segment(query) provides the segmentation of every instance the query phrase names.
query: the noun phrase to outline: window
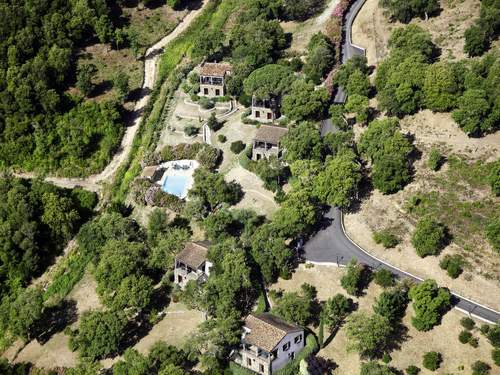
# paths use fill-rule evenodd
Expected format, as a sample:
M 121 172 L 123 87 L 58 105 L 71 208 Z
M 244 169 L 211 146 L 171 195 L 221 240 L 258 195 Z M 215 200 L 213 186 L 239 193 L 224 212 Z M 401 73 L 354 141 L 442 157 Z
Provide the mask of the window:
M 252 366 L 252 359 L 251 358 L 247 358 L 247 364 L 248 366 Z
M 301 342 L 302 340 L 302 334 L 301 334 L 297 336 L 296 336 L 294 340 L 294 343 L 297 344 Z
M 260 118 L 260 111 L 256 111 L 255 114 L 255 116 L 256 118 Z
M 208 95 L 209 91 L 208 92 L 208 88 L 204 88 L 204 95 Z
M 288 351 L 290 348 L 290 342 L 287 342 L 287 343 L 283 345 L 282 349 L 284 350 L 282 351 Z
M 218 96 L 220 96 L 220 90 L 218 89 L 215 90 L 215 95 Z
M 271 113 L 267 113 L 267 119 L 270 120 L 272 119 L 272 114 Z
M 294 359 L 294 352 L 290 352 L 289 354 L 288 352 L 288 358 L 292 360 Z
M 259 365 L 259 372 L 264 373 L 264 365 L 260 364 Z

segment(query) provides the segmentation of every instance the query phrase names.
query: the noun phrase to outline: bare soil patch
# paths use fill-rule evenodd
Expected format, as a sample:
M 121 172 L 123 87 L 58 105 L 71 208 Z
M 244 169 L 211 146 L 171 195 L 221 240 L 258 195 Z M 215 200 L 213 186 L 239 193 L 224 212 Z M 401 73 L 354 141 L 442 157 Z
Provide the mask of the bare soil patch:
M 325 26 L 335 7 L 339 2 L 339 0 L 330 0 L 322 13 L 303 22 L 291 21 L 280 23 L 286 33 L 291 33 L 293 38 L 289 51 L 294 52 L 303 53 L 312 36 L 317 33 L 324 30 Z
M 419 25 L 430 33 L 433 40 L 442 51 L 442 59 L 456 58 L 461 59 L 466 57 L 463 51 L 464 41 L 464 31 L 479 17 L 480 0 L 443 0 L 441 4 L 442 10 L 438 16 L 430 17 L 427 21 L 417 18 L 410 23 Z M 387 45 L 392 29 L 404 25 L 398 22 L 391 23 L 384 14 L 384 9 L 378 6 L 378 0 L 367 0 L 353 23 L 352 38 L 354 43 L 365 48 L 369 65 L 377 65 L 388 53 Z

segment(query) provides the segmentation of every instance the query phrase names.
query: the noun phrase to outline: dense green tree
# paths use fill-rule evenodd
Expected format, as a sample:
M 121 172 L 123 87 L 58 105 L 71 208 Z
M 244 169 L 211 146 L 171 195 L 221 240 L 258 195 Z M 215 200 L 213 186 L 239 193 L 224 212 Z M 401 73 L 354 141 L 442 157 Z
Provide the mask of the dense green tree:
M 401 153 L 396 153 L 392 154 L 388 152 L 374 163 L 372 171 L 372 176 L 373 186 L 385 194 L 391 194 L 401 190 L 404 186 L 410 182 L 412 177 L 408 160 L 407 161 L 407 156 Z M 393 150 L 397 152 L 399 150 Z
M 352 113 L 356 113 L 356 122 L 364 124 L 367 123 L 369 116 L 369 101 L 368 97 L 357 94 L 353 94 L 348 96 L 348 100 L 345 106 L 346 111 Z
M 352 259 L 347 266 L 347 271 L 345 275 L 341 279 L 341 284 L 344 289 L 351 295 L 355 296 L 359 295 L 362 289 L 363 285 L 363 266 L 358 263 L 356 259 Z
M 87 64 L 81 65 L 78 69 L 76 87 L 80 90 L 83 95 L 87 96 L 94 90 L 94 85 L 92 81 L 97 73 L 97 67 L 93 64 Z
M 337 294 L 333 297 L 328 299 L 322 307 L 321 318 L 323 322 L 328 328 L 331 333 L 342 324 L 350 311 L 352 307 L 352 302 L 341 294 Z
M 385 288 L 387 288 L 393 286 L 395 282 L 394 279 L 394 275 L 389 271 L 385 269 L 381 269 L 375 272 L 374 271 L 373 278 L 375 283 Z
M 479 25 L 473 25 L 467 29 L 464 34 L 465 39 L 464 50 L 470 57 L 479 56 L 483 54 L 488 49 L 490 44 L 486 33 Z
M 76 335 L 71 338 L 71 344 L 78 349 L 81 357 L 93 360 L 105 357 L 110 354 L 116 352 L 126 324 L 126 320 L 123 314 L 105 311 L 88 311 L 82 315 Z
M 293 191 L 286 195 L 286 197 L 280 208 L 275 214 L 273 220 L 273 225 L 281 236 L 287 238 L 293 238 L 298 235 L 307 233 L 311 229 L 319 217 L 318 206 L 311 196 L 310 193 L 304 190 L 296 190 L 298 191 Z
M 126 310 L 128 314 L 132 315 L 145 307 L 149 304 L 153 291 L 153 282 L 149 277 L 141 275 L 138 276 L 132 275 L 124 278 L 121 282 L 116 291 L 116 293 L 112 298 L 110 305 L 116 311 Z
M 334 47 L 326 36 L 320 32 L 312 36 L 308 46 L 308 56 L 305 64 L 303 70 L 308 79 L 317 84 L 321 83 L 322 78 L 328 74 L 332 68 L 335 62 L 335 52 Z
M 417 17 L 425 18 L 437 12 L 440 8 L 440 4 L 439 0 L 412 0 L 408 1 L 400 0 L 382 0 L 380 5 L 387 10 L 392 18 L 401 22 L 408 23 L 412 18 Z
M 264 99 L 277 98 L 281 97 L 290 90 L 290 87 L 295 79 L 292 71 L 288 68 L 281 65 L 269 64 L 252 72 L 244 82 L 244 89 L 247 95 L 254 95 L 259 99 Z
M 276 305 L 273 307 L 272 312 L 287 321 L 304 327 L 309 324 L 313 316 L 316 297 L 316 290 L 308 284 L 301 284 L 301 293 L 295 292 L 286 292 L 276 301 Z
M 444 225 L 429 217 L 421 218 L 417 224 L 411 240 L 413 246 L 414 246 L 417 253 L 421 258 L 429 255 L 437 255 L 442 248 L 446 239 L 446 229 Z
M 483 54 L 490 47 L 491 41 L 498 37 L 500 30 L 500 5 L 497 1 L 493 0 L 491 1 L 482 1 L 481 3 L 480 16 L 478 20 L 465 31 L 465 40 L 464 51 L 470 56 L 478 56 Z
M 371 89 L 370 82 L 367 73 L 359 69 L 355 69 L 349 76 L 348 84 L 344 87 L 346 91 L 349 96 L 356 95 L 367 97 L 369 96 Z
M 360 312 L 352 315 L 347 319 L 346 328 L 346 333 L 348 341 L 347 348 L 348 351 L 355 351 L 359 353 L 361 357 L 372 358 L 378 354 L 383 352 L 390 342 L 390 337 L 393 331 L 390 321 L 386 318 L 377 314 L 369 315 Z
M 487 95 L 484 90 L 473 89 L 464 91 L 463 96 L 458 99 L 458 108 L 453 112 L 452 116 L 463 131 L 470 135 L 479 135 L 492 129 L 493 125 L 488 119 L 488 116 L 490 112 L 490 106 L 487 100 Z
M 192 55 L 195 57 L 206 57 L 210 59 L 222 50 L 225 37 L 221 30 L 209 30 L 203 33 L 195 40 L 192 51 Z
M 366 56 L 354 56 L 353 58 L 349 59 L 346 63 L 341 65 L 339 69 L 334 78 L 334 82 L 338 85 L 347 88 L 350 81 L 351 76 L 356 72 L 361 72 L 360 76 L 367 77 L 370 71 L 368 66 Z M 360 80 L 359 78 L 354 81 L 358 81 L 361 83 L 360 87 L 364 87 L 363 86 L 366 80 Z M 354 87 L 358 88 L 358 85 L 354 85 Z
M 430 279 L 412 287 L 409 292 L 409 296 L 412 301 L 412 305 L 416 315 L 412 319 L 412 323 L 415 328 L 420 331 L 427 331 L 431 329 L 435 326 L 440 323 L 441 317 L 450 306 L 451 302 L 451 297 L 449 292 L 445 289 L 438 287 L 435 281 Z
M 43 290 L 36 288 L 28 288 L 21 292 L 11 304 L 10 303 L 7 320 L 8 322 L 8 327 L 11 333 L 25 340 L 31 339 L 31 331 L 33 327 L 41 318 L 43 310 Z
M 401 288 L 396 288 L 396 289 L 385 291 L 377 298 L 375 303 L 373 307 L 374 312 L 388 319 L 391 323 L 395 323 L 402 319 L 405 313 L 406 308 L 408 303 L 408 298 L 406 289 Z
M 145 375 L 149 373 L 150 363 L 148 359 L 141 354 L 136 350 L 129 347 L 123 354 L 123 358 L 114 364 L 112 374 L 115 375 Z
M 130 91 L 129 76 L 124 72 L 122 71 L 118 71 L 113 78 L 113 86 L 117 93 L 119 101 L 124 101 L 128 95 Z
M 442 357 L 440 353 L 433 351 L 424 354 L 423 359 L 423 367 L 424 367 L 432 371 L 434 371 L 438 369 L 439 368 L 442 361 Z
M 284 97 L 282 107 L 283 112 L 286 116 L 295 121 L 320 119 L 326 111 L 329 98 L 329 94 L 326 88 L 322 88 L 316 89 L 313 83 L 302 80 L 297 80 L 292 85 L 289 94 Z
M 301 122 L 293 126 L 292 126 L 287 134 L 281 141 L 281 143 L 286 152 L 284 156 L 285 160 L 290 163 L 299 160 L 310 159 L 321 160 L 323 156 L 324 147 L 320 132 L 316 125 L 310 122 Z
M 500 160 L 498 160 L 491 164 L 491 167 L 490 172 L 488 177 L 488 181 L 491 187 L 492 191 L 495 196 L 500 196 Z
M 472 371 L 472 375 L 486 375 L 490 374 L 490 371 L 491 367 L 486 363 L 482 361 L 475 361 L 471 366 Z
M 454 69 L 455 65 L 449 63 L 443 62 L 432 64 L 427 69 L 423 89 L 425 106 L 433 111 L 444 112 L 451 110 L 456 106 L 457 100 L 461 93 L 462 87 L 461 77 L 459 75 L 458 69 Z
M 105 301 L 117 290 L 125 277 L 132 275 L 139 271 L 143 268 L 146 251 L 144 244 L 140 243 L 134 243 L 122 240 L 110 240 L 101 248 L 101 256 L 94 273 L 97 283 L 97 292 L 103 297 Z
M 242 195 L 241 188 L 237 183 L 233 182 L 229 183 L 225 182 L 223 175 L 217 173 L 213 173 L 204 168 L 198 168 L 194 174 L 194 183 L 193 187 L 189 192 L 189 196 L 192 198 L 200 198 L 204 206 L 210 211 L 214 210 L 219 205 L 223 203 L 234 204 L 240 200 Z
M 394 29 L 391 34 L 389 41 L 389 47 L 392 52 L 398 52 L 411 55 L 417 53 L 421 54 L 426 62 L 432 62 L 435 53 L 436 47 L 432 41 L 431 34 L 420 27 L 419 25 L 410 25 Z
M 255 231 L 251 238 L 251 253 L 253 258 L 258 265 L 263 278 L 266 283 L 271 283 L 279 276 L 284 276 L 288 275 L 292 267 L 293 254 L 291 250 L 286 244 L 286 239 L 278 234 L 271 224 L 264 224 Z
M 333 206 L 345 208 L 349 206 L 355 198 L 357 194 L 358 186 L 362 178 L 360 165 L 355 154 L 351 151 L 345 151 L 332 158 L 328 157 L 325 163 L 324 168 L 318 175 L 315 181 L 315 193 L 321 202 Z

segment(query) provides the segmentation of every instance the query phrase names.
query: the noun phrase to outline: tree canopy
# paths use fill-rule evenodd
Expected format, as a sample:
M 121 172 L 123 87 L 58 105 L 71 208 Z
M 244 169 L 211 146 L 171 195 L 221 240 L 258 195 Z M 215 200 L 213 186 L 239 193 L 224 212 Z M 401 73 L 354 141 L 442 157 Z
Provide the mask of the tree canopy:
M 281 65 L 269 64 L 252 72 L 244 82 L 244 89 L 247 95 L 255 95 L 257 99 L 262 99 L 279 98 L 289 91 L 292 84 L 295 79 L 292 71 L 288 68 Z
M 408 1 L 402 0 L 382 0 L 380 5 L 388 11 L 390 16 L 394 19 L 407 24 L 412 18 L 417 17 L 426 18 L 439 10 L 440 6 L 439 0 L 412 0 Z
M 409 296 L 413 303 L 412 304 L 415 314 L 412 319 L 412 323 L 415 328 L 420 331 L 427 331 L 439 324 L 442 316 L 451 305 L 451 297 L 449 292 L 445 289 L 439 288 L 434 280 L 428 279 L 421 283 L 412 287 L 409 292 Z
M 328 102 L 330 96 L 326 88 L 322 88 L 316 89 L 314 83 L 301 80 L 297 80 L 292 85 L 289 93 L 283 98 L 282 109 L 284 114 L 291 119 L 296 121 L 309 120 L 316 120 L 321 118 L 326 111 Z

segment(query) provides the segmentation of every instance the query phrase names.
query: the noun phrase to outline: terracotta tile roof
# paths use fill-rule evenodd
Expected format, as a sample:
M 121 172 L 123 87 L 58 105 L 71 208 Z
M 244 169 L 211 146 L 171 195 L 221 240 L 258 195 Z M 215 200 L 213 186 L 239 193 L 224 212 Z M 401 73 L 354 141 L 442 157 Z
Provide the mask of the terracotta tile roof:
M 223 77 L 229 72 L 231 72 L 232 68 L 230 64 L 224 63 L 205 63 L 201 66 L 200 71 L 200 75 L 205 76 L 219 77 Z
M 269 125 L 261 125 L 256 134 L 253 140 L 260 141 L 275 144 L 277 145 L 282 137 L 288 133 L 288 129 L 284 127 L 275 126 Z
M 245 343 L 253 345 L 268 352 L 271 352 L 287 334 L 295 332 L 301 332 L 304 330 L 298 326 L 288 323 L 276 316 L 268 313 L 257 315 L 250 314 L 245 321 L 244 326 L 250 330 L 250 333 L 246 333 L 243 339 Z
M 207 259 L 208 248 L 210 244 L 204 240 L 203 242 L 188 242 L 185 246 L 183 250 L 176 256 L 176 260 L 183 263 L 192 268 L 195 269 L 199 268 Z

